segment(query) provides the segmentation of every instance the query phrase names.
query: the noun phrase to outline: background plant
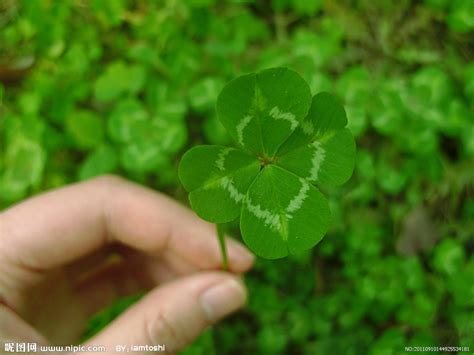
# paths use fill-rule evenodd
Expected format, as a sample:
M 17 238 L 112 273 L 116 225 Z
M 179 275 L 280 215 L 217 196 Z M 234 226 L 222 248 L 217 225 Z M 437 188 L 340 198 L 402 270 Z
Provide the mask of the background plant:
M 349 127 L 357 139 L 358 153 L 354 175 L 346 186 L 327 190 L 334 221 L 328 235 L 315 250 L 280 261 L 259 261 L 247 280 L 252 291 L 248 309 L 206 334 L 189 352 L 226 354 L 236 349 L 255 354 L 352 352 L 358 354 L 398 353 L 405 345 L 473 345 L 474 323 L 473 193 L 474 169 L 474 118 L 473 1 L 456 0 L 390 1 L 275 0 L 258 2 L 197 0 L 189 1 L 84 1 L 2 0 L 0 4 L 0 207 L 5 207 L 33 193 L 106 172 L 114 172 L 166 192 L 185 202 L 185 194 L 177 179 L 177 163 L 185 149 L 200 143 L 229 145 L 230 138 L 214 116 L 215 99 L 226 81 L 236 76 L 269 67 L 285 66 L 296 70 L 310 85 L 312 93 L 327 91 L 336 93 L 346 107 Z M 113 308 L 91 321 L 91 333 L 117 313 Z

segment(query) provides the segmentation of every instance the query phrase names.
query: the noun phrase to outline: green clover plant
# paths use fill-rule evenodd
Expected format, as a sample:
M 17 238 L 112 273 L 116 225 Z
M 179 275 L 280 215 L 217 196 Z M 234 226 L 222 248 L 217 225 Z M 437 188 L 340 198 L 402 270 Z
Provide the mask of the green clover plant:
M 259 256 L 269 259 L 276 259 L 311 248 L 323 238 L 330 224 L 331 216 L 328 202 L 319 189 L 319 185 L 334 186 L 344 184 L 352 174 L 355 158 L 355 143 L 350 131 L 346 128 L 347 120 L 343 106 L 330 94 L 323 92 L 312 97 L 308 84 L 295 72 L 286 68 L 274 68 L 241 76 L 229 82 L 218 96 L 216 108 L 218 118 L 234 140 L 238 143 L 239 148 L 211 145 L 195 146 L 185 153 L 179 165 L 179 176 L 189 195 L 191 207 L 201 218 L 219 225 L 234 220 L 240 216 L 240 227 L 243 239 L 249 248 Z M 218 230 L 225 261 L 225 248 L 222 237 L 222 228 Z

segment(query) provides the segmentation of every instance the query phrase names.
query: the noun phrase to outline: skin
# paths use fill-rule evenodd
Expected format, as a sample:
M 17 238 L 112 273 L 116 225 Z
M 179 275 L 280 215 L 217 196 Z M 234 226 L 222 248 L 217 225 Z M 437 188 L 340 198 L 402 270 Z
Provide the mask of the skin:
M 41 344 L 76 344 L 84 329 L 86 320 L 93 314 L 119 297 L 132 294 L 140 290 L 149 291 L 140 301 L 131 307 L 88 343 L 107 346 L 108 353 L 115 353 L 115 345 L 147 345 L 165 344 L 167 352 L 174 353 L 186 347 L 206 328 L 246 304 L 246 291 L 239 275 L 250 269 L 254 259 L 246 248 L 233 239 L 227 239 L 229 272 L 220 271 L 221 257 L 214 226 L 199 219 L 189 210 L 164 195 L 114 176 L 105 176 L 36 196 L 0 213 L 0 344 L 7 341 L 34 342 Z

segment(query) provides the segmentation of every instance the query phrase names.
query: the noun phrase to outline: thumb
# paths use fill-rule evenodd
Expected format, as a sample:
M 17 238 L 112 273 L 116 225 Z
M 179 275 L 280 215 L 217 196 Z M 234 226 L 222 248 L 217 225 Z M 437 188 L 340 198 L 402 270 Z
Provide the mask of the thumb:
M 103 331 L 86 343 L 90 345 L 105 345 L 109 354 L 119 351 L 132 351 L 132 345 L 139 346 L 149 346 L 164 345 L 166 352 L 176 352 L 182 349 L 196 339 L 202 331 L 220 319 L 242 307 L 246 300 L 246 290 L 242 282 L 236 277 L 230 274 L 222 272 L 208 272 L 186 277 L 164 285 L 152 291 L 139 302 L 131 307 Z M 149 353 L 150 348 L 135 352 L 139 354 Z M 118 346 L 127 346 L 124 348 L 118 348 Z

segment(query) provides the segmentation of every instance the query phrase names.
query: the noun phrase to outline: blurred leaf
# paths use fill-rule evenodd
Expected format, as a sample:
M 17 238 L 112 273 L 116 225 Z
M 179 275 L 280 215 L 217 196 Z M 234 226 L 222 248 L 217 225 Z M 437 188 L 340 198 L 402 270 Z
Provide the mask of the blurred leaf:
M 461 245 L 453 239 L 443 239 L 440 244 L 436 247 L 433 258 L 433 264 L 435 268 L 439 271 L 448 275 L 449 276 L 453 276 L 461 271 L 465 261 L 465 256 L 464 251 Z
M 407 176 L 400 169 L 396 169 L 387 163 L 383 161 L 379 161 L 377 168 L 377 181 L 382 190 L 388 194 L 393 195 L 397 194 L 403 189 L 407 182 Z
M 5 153 L 3 172 L 0 181 L 0 197 L 9 200 L 15 200 L 22 197 L 29 187 L 39 184 L 41 180 L 44 168 L 46 156 L 44 151 L 40 145 L 36 142 L 28 140 L 24 138 L 20 138 L 7 146 Z
M 208 110 L 212 110 L 215 106 L 215 101 L 217 96 L 221 90 L 224 85 L 223 81 L 217 78 L 206 78 L 192 86 L 189 92 L 190 102 L 192 107 L 196 110 L 200 112 Z
M 123 17 L 126 10 L 126 5 L 127 1 L 125 0 L 104 1 L 98 0 L 92 0 L 91 7 L 94 13 L 101 22 L 108 27 L 111 26 L 117 26 L 123 21 Z
M 464 91 L 470 102 L 473 103 L 474 101 L 474 63 L 472 63 L 465 67 L 464 74 Z
M 153 140 L 165 153 L 169 154 L 173 154 L 179 151 L 183 147 L 186 142 L 187 136 L 187 132 L 186 128 L 184 124 L 180 122 L 171 122 L 164 120 L 158 118 L 153 120 L 150 129 L 149 133 L 156 132 L 156 139 L 152 136 L 150 137 L 150 141 Z
M 200 335 L 196 341 L 195 341 L 181 352 L 182 355 L 213 355 L 217 354 L 214 346 L 213 333 L 212 327 L 208 329 Z
M 292 55 L 296 57 L 308 57 L 317 69 L 328 63 L 338 55 L 341 50 L 339 38 L 337 35 L 337 31 L 327 31 L 327 33 L 316 33 L 304 30 L 300 30 L 295 33 L 291 43 L 292 47 Z
M 112 112 L 108 120 L 108 131 L 111 137 L 118 142 L 123 143 L 130 142 L 133 137 L 132 132 L 133 126 L 142 122 L 148 120 L 148 114 L 138 100 L 132 99 L 128 99 L 120 102 Z
M 66 123 L 67 133 L 76 141 L 78 148 L 90 149 L 99 146 L 102 142 L 104 134 L 103 125 L 101 120 L 94 112 L 82 110 L 84 111 L 76 111 L 67 118 Z
M 145 79 L 145 71 L 143 67 L 136 65 L 128 65 L 121 61 L 117 61 L 108 65 L 100 77 L 95 81 L 94 90 L 95 98 L 100 102 L 107 102 L 116 99 L 125 93 L 137 93 L 143 86 Z
M 378 94 L 375 98 L 375 104 L 372 113 L 372 123 L 374 127 L 379 133 L 387 135 L 394 134 L 401 130 L 405 120 L 406 120 L 406 114 L 403 109 L 405 105 L 404 100 L 407 95 L 408 88 L 405 82 L 399 79 L 389 79 L 385 78 L 379 85 L 378 90 Z
M 211 144 L 222 145 L 231 144 L 231 138 L 224 127 L 221 123 L 216 116 L 209 116 L 206 120 L 203 127 L 205 135 L 207 139 Z
M 135 173 L 147 173 L 159 170 L 159 166 L 167 163 L 167 155 L 162 151 L 158 145 L 148 142 L 142 142 L 138 141 L 125 146 L 121 152 L 121 162 L 124 168 L 129 171 Z
M 147 85 L 146 94 L 146 103 L 150 111 L 168 121 L 182 121 L 187 109 L 186 105 L 183 99 L 178 95 L 173 87 L 171 87 L 164 82 L 157 80 L 153 80 Z
M 315 14 L 321 9 L 323 2 L 322 0 L 293 0 L 294 8 L 296 13 L 306 15 L 313 15 Z
M 350 68 L 346 71 L 343 74 L 339 79 L 336 85 L 336 89 L 339 94 L 343 99 L 345 103 L 350 104 L 364 104 L 370 99 L 371 93 L 371 89 L 370 84 L 371 82 L 368 70 L 361 66 L 357 66 Z
M 451 4 L 449 14 L 447 20 L 449 27 L 453 30 L 457 32 L 468 32 L 474 29 L 474 2 L 469 0 L 453 0 Z
M 91 178 L 99 175 L 113 172 L 117 168 L 118 160 L 114 150 L 109 146 L 102 145 L 96 150 L 90 154 L 88 156 L 81 165 L 79 169 L 79 179 L 83 180 Z

